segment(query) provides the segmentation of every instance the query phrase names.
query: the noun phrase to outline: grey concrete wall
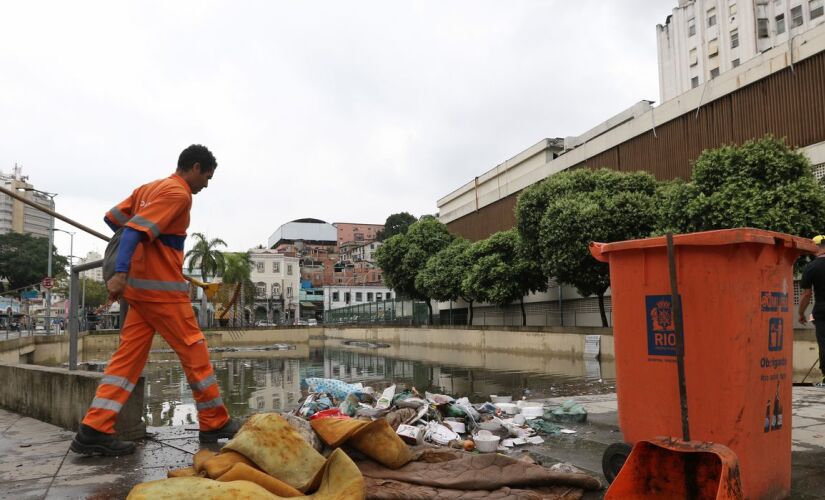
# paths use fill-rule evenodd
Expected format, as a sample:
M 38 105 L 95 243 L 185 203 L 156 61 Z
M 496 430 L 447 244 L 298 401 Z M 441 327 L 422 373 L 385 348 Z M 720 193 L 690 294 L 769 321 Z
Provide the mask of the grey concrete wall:
M 6 363 L 0 363 L 0 407 L 5 409 L 71 430 L 76 430 L 94 396 L 97 387 L 103 376 L 102 372 L 72 371 L 62 368 Z M 144 379 L 140 377 L 130 398 L 119 414 L 116 424 L 117 435 L 123 439 L 132 440 L 145 436 L 145 425 L 142 419 L 142 413 L 144 397 Z

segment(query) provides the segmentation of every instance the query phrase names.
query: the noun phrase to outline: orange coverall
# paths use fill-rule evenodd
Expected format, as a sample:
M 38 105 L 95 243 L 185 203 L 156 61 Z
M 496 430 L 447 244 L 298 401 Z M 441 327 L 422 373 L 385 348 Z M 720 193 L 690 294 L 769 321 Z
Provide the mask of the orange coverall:
M 182 275 L 184 241 L 189 224 L 192 199 L 191 189 L 184 179 L 174 174 L 167 178 L 154 181 L 138 188 L 126 199 L 111 209 L 106 215 L 108 221 L 119 227 L 124 225 L 146 234 L 135 250 L 131 263 L 124 297 L 129 304 L 129 309 L 120 333 L 120 344 L 109 363 L 83 423 L 103 433 L 113 433 L 117 414 L 128 399 L 147 361 L 154 333 L 158 332 L 178 355 L 195 398 L 201 432 L 224 427 L 230 417 L 222 401 L 210 360 L 206 342 L 195 318 L 189 296 L 189 284 Z

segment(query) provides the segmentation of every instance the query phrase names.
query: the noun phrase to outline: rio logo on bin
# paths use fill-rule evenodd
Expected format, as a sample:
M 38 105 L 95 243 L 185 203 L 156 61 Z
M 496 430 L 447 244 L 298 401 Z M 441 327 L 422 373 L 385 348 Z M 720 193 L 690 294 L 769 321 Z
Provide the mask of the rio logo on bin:
M 648 355 L 661 356 L 676 356 L 676 336 L 672 303 L 672 297 L 669 295 L 653 295 L 646 297 L 647 334 L 648 338 Z

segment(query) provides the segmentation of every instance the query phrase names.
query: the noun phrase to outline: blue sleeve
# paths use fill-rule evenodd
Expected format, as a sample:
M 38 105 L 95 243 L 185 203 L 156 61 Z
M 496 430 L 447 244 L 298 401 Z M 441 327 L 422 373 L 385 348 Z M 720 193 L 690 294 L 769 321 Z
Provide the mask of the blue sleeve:
M 115 264 L 115 272 L 128 272 L 130 266 L 131 260 L 137 245 L 140 242 L 144 235 L 143 233 L 127 226 L 122 233 Z
M 104 217 L 104 221 L 113 232 L 118 230 L 119 228 L 116 224 L 111 221 L 106 217 Z

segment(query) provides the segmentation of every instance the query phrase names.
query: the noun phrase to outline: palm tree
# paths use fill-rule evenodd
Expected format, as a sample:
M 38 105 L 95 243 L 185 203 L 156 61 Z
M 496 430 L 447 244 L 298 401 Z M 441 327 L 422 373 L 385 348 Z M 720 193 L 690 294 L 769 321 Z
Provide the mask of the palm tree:
M 195 240 L 195 245 L 185 254 L 185 258 L 189 259 L 188 264 L 188 270 L 190 273 L 195 269 L 196 265 L 199 267 L 201 275 L 201 281 L 206 282 L 208 275 L 216 276 L 222 274 L 225 266 L 224 258 L 224 254 L 216 248 L 220 246 L 228 246 L 221 238 L 214 238 L 210 240 L 202 233 L 193 233 L 192 236 Z M 201 327 L 206 327 L 207 311 L 207 300 L 206 293 L 203 293 L 201 298 L 200 321 Z
M 237 326 L 236 324 L 238 316 L 237 311 L 238 302 L 240 301 L 242 314 L 245 306 L 245 294 L 254 286 L 250 280 L 252 263 L 251 262 L 249 252 L 236 252 L 234 253 L 224 253 L 224 259 L 223 282 L 229 284 L 235 284 L 235 289 L 233 295 L 230 301 L 224 309 L 224 316 L 230 307 L 234 308 L 233 321 L 233 326 Z M 243 327 L 243 316 L 240 323 Z

